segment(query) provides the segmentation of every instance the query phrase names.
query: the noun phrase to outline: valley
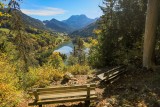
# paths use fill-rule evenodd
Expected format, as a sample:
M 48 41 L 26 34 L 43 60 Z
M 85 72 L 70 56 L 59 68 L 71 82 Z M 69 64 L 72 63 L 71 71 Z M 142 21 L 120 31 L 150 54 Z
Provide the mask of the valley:
M 160 23 L 159 6 L 160 2 L 156 0 L 106 0 L 100 1 L 96 0 L 92 1 L 86 0 L 61 0 L 57 1 L 51 0 L 44 1 L 34 0 L 2 0 L 0 3 L 0 107 L 27 107 L 31 105 L 42 107 L 42 106 L 49 107 L 160 107 L 160 55 Z

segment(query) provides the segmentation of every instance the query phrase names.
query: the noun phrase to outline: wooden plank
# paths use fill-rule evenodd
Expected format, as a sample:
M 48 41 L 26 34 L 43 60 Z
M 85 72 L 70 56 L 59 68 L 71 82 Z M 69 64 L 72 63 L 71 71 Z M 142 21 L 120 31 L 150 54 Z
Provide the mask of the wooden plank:
M 49 91 L 52 90 L 50 91 L 55 90 L 64 90 L 69 89 L 82 88 L 86 88 L 88 86 L 84 85 L 82 86 L 66 86 L 58 87 L 44 88 L 36 88 L 37 91 Z
M 98 78 L 102 80 L 106 79 L 105 73 L 104 73 L 97 75 Z
M 80 87 L 79 86 L 75 86 L 67 87 L 68 88 L 64 87 L 59 87 L 45 88 L 38 88 L 34 89 L 38 91 L 37 92 L 40 96 L 42 92 L 42 94 L 45 93 L 43 94 L 52 93 L 64 93 L 73 91 L 74 92 L 86 90 L 87 92 L 87 85 Z M 91 90 L 94 90 L 96 85 L 97 84 L 91 84 L 90 87 Z M 32 95 L 33 93 L 33 91 L 31 90 L 29 90 L 28 94 Z
M 109 77 L 107 81 L 110 80 L 111 80 L 117 77 L 123 73 L 125 73 L 123 72 L 125 71 L 121 72 L 110 77 L 110 79 Z
M 54 94 L 61 93 L 74 92 L 87 91 L 87 87 L 86 89 L 79 89 L 65 90 L 62 91 L 60 90 L 46 91 L 42 91 L 41 93 L 41 91 L 36 93 L 39 95 L 48 94 Z M 33 95 L 35 94 L 33 92 L 29 92 L 31 93 L 27 93 L 32 96 Z M 96 89 L 92 87 L 90 89 L 91 91 Z
M 122 67 L 123 69 L 123 66 L 118 66 L 120 67 L 117 67 L 107 71 L 107 72 L 102 73 L 96 76 L 100 79 L 103 80 L 107 79 L 113 75 L 119 74 L 118 73 L 123 71 Z
M 83 95 L 87 96 L 87 91 L 84 91 L 80 92 L 74 92 L 66 93 L 58 94 L 60 93 L 54 94 L 49 94 L 43 95 L 39 95 L 39 99 L 50 98 L 59 98 L 68 97 L 72 97 L 76 96 L 74 97 L 78 96 Z M 95 91 L 91 91 L 90 94 L 94 94 L 95 96 Z
M 46 97 L 48 98 L 45 97 L 39 100 L 40 101 L 54 100 L 63 99 L 75 98 L 86 97 L 86 100 L 87 98 L 86 96 L 88 95 L 79 95 L 75 96 L 71 95 L 70 97 L 66 96 L 64 97 L 60 96 L 62 97 L 58 97 L 54 98 L 56 97 L 49 97 L 51 98 Z M 97 96 L 94 94 L 90 94 L 91 98 L 93 96 Z M 89 99 L 90 98 L 88 98 L 88 99 Z
M 50 91 L 52 90 L 48 91 L 40 91 L 39 90 L 38 95 L 49 94 L 53 94 L 62 93 L 66 94 L 64 93 L 77 92 L 86 91 L 87 93 L 87 86 L 84 90 L 83 88 L 81 89 L 74 89 L 60 90 L 56 90 Z M 94 90 L 96 89 L 92 87 L 91 89 L 90 87 L 90 90 Z
M 54 100 L 40 101 L 27 104 L 30 106 L 36 105 L 49 104 L 61 103 L 72 102 L 81 101 L 85 101 L 86 99 L 86 97 L 81 97 L 77 98 L 72 98 L 66 99 Z M 93 100 L 97 98 L 97 96 L 92 96 L 92 98 L 91 96 L 89 100 Z
M 59 93 L 63 94 L 67 93 L 74 92 L 87 91 L 87 89 L 73 89 L 69 90 L 58 90 L 48 91 L 44 91 L 40 92 L 42 91 L 38 92 L 38 95 L 53 94 L 57 94 Z
M 114 71 L 123 67 L 124 66 L 119 66 L 117 67 L 116 67 L 112 69 L 107 71 L 106 73 L 109 72 Z
M 39 91 L 52 90 L 57 90 L 55 89 L 61 90 L 68 89 L 81 88 L 86 88 L 87 86 L 88 85 L 90 85 L 90 87 L 95 87 L 97 85 L 95 84 L 85 84 L 85 85 L 81 85 L 69 86 L 65 86 L 57 87 L 43 88 L 34 88 Z

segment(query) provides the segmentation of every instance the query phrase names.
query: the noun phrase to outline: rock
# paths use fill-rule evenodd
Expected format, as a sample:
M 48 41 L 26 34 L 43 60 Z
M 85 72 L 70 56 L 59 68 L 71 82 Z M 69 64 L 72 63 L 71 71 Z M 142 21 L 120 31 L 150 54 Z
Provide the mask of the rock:
M 71 73 L 67 72 L 63 77 L 63 79 L 61 83 L 61 84 L 65 84 L 69 82 L 71 82 L 69 81 L 73 79 L 74 80 L 75 79 L 73 75 Z
M 77 78 L 71 78 L 71 80 L 76 81 L 78 81 Z
M 88 74 L 87 79 L 93 79 L 94 78 L 93 75 L 89 75 Z
M 71 79 L 75 77 L 70 73 L 68 71 L 64 76 L 63 78 L 66 79 L 70 80 Z

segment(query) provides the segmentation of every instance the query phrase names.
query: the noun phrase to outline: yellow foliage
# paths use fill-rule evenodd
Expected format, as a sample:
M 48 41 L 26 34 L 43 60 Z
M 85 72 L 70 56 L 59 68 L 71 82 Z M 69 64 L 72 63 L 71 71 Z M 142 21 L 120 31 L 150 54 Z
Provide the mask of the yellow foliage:
M 11 107 L 16 106 L 20 101 L 21 97 L 21 93 L 19 90 L 18 92 L 15 86 L 14 88 L 14 86 L 10 84 L 0 83 L 0 106 L 3 107 Z
M 85 65 L 81 65 L 78 64 L 68 67 L 68 72 L 70 72 L 75 75 L 85 75 L 91 73 L 92 71 L 90 67 L 91 66 Z
M 94 46 L 98 44 L 98 41 L 96 39 L 92 39 L 91 43 L 93 44 L 91 45 L 95 45 Z
M 3 16 L 2 12 L 0 12 L 0 17 Z
M 15 69 L 12 64 L 9 63 L 5 55 L 1 55 L 0 58 L 0 106 L 5 107 L 12 107 L 16 105 L 17 105 L 21 98 L 20 97 L 20 90 L 19 92 L 17 88 L 18 86 L 18 78 L 17 78 L 15 73 Z
M 9 17 L 11 16 L 7 13 L 4 13 L 0 12 L 0 17 L 5 16 L 5 17 Z M 1 1 L 0 4 L 0 9 L 4 9 L 5 7 L 5 3 L 4 5 Z
M 96 29 L 92 32 L 98 35 L 102 32 L 100 29 Z
M 53 52 L 53 53 L 49 58 L 49 64 L 50 64 L 55 68 L 63 68 L 64 67 L 64 63 L 62 57 L 61 57 L 59 52 Z
M 53 52 L 53 56 L 57 57 L 58 56 L 61 54 L 58 52 Z
M 26 81 L 25 88 L 41 87 L 45 87 L 50 85 L 53 81 L 57 81 L 61 79 L 62 78 L 64 74 L 63 71 L 58 70 L 60 69 L 55 69 L 55 68 L 49 65 L 44 65 L 43 67 L 33 68 L 30 69 L 30 70 L 25 77 L 25 83 Z

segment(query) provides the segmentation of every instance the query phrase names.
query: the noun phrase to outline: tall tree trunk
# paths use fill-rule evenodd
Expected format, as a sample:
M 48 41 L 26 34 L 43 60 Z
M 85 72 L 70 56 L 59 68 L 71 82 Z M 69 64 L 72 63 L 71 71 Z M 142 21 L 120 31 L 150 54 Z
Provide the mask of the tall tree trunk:
M 144 42 L 143 58 L 143 67 L 146 67 L 148 69 L 152 68 L 154 65 L 155 64 L 153 60 L 154 55 L 153 55 L 155 48 L 155 40 L 156 32 L 158 17 L 158 12 L 159 0 L 148 0 L 147 14 L 146 19 L 145 31 Z

